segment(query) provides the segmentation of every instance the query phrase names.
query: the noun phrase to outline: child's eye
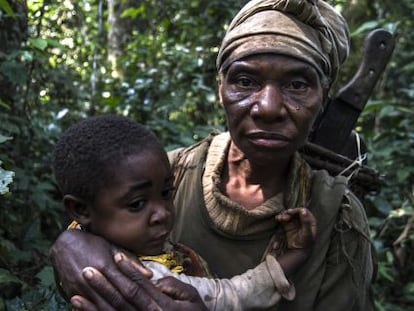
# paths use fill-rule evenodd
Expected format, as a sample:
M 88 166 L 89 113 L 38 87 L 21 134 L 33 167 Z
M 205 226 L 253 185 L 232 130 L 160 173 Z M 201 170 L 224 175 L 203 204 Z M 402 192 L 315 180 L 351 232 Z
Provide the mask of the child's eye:
M 128 204 L 129 211 L 130 210 L 136 212 L 140 211 L 141 210 L 145 207 L 147 201 L 145 200 L 140 199 L 140 200 L 133 201 L 132 203 Z
M 164 200 L 170 200 L 172 198 L 175 188 L 173 187 L 169 187 L 165 189 L 162 192 L 162 196 Z

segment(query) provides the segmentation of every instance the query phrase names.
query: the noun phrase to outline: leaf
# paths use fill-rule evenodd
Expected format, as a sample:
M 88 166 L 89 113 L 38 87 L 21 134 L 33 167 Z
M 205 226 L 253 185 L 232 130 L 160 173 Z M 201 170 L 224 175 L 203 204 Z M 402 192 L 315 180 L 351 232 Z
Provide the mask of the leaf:
M 3 101 L 2 101 L 0 97 L 0 107 L 1 107 L 9 111 L 10 111 L 10 106 Z
M 29 62 L 33 61 L 34 57 L 33 53 L 29 51 L 22 51 L 21 54 L 22 59 L 27 62 Z
M 397 170 L 397 178 L 398 182 L 402 183 L 403 182 L 411 175 L 412 171 L 409 169 L 406 168 L 404 169 Z
M 24 241 L 26 242 L 30 242 L 30 244 L 34 243 L 34 241 L 41 239 L 42 235 L 40 227 L 40 222 L 39 218 L 37 218 L 33 220 L 33 221 L 28 227 L 26 232 L 24 236 Z
M 386 266 L 382 263 L 379 263 L 378 268 L 378 274 L 382 277 L 391 282 L 395 281 L 394 280 L 394 277 L 392 273 L 392 269 Z
M 0 135 L 0 143 L 4 143 L 4 142 L 12 139 L 12 137 L 5 136 L 1 134 Z
M 62 50 L 67 50 L 67 47 L 63 45 L 58 41 L 53 39 L 48 38 L 47 40 L 46 38 L 46 41 L 48 45 L 49 46 L 61 49 Z
M 40 272 L 36 274 L 36 279 L 37 277 L 40 281 L 42 287 L 46 287 L 47 288 L 53 286 L 55 283 L 53 269 L 51 266 L 45 266 Z
M 23 284 L 23 282 L 18 278 L 9 272 L 8 270 L 0 268 L 0 284 L 9 283 L 16 283 Z
M 141 5 L 137 8 L 133 8 L 133 7 L 125 9 L 122 13 L 121 16 L 121 18 L 128 18 L 135 19 L 138 15 L 142 14 L 145 10 L 145 6 L 143 5 Z
M 19 263 L 28 263 L 33 261 L 33 259 L 32 255 L 30 251 L 25 251 L 18 249 L 17 250 L 14 254 L 14 259 Z
M 409 300 L 413 302 L 414 302 L 414 283 L 412 282 L 406 285 L 403 290 L 404 294 L 405 297 Z
M 34 47 L 42 51 L 43 51 L 47 48 L 48 44 L 48 40 L 40 38 L 30 38 L 29 41 L 33 47 Z
M 0 9 L 4 10 L 6 13 L 14 18 L 15 18 L 15 14 L 13 10 L 8 2 L 9 1 L 4 0 L 0 0 Z
M 384 215 L 388 215 L 392 208 L 391 204 L 385 199 L 381 197 L 377 197 L 375 198 L 374 199 L 374 204 L 377 210 L 383 214 Z

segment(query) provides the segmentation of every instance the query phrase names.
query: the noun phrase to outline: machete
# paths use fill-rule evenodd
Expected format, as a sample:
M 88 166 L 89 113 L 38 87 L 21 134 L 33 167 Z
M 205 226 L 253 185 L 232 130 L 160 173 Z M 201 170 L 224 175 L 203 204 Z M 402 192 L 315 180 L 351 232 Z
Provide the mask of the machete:
M 367 36 L 364 42 L 364 50 L 359 67 L 353 78 L 347 84 L 341 88 L 335 96 L 330 99 L 324 111 L 316 121 L 314 130 L 309 138 L 309 142 L 323 147 L 334 152 L 350 158 L 354 157 L 354 153 L 345 146 L 349 145 L 349 140 L 352 139 L 354 129 L 358 118 L 365 106 L 380 76 L 388 63 L 394 49 L 395 43 L 393 35 L 389 32 L 383 29 L 377 29 L 370 32 Z

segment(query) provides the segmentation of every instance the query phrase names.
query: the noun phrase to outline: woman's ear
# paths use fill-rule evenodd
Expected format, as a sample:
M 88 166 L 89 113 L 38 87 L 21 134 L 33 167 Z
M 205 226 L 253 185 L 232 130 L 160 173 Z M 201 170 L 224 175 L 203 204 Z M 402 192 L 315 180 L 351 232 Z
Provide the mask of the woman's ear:
M 66 209 L 69 213 L 72 218 L 80 224 L 86 227 L 91 222 L 90 207 L 82 200 L 72 195 L 65 195 L 63 198 L 63 203 Z
M 222 81 L 223 77 L 222 74 L 219 74 L 218 79 L 217 77 L 218 91 L 219 102 L 221 106 L 223 106 L 222 97 Z

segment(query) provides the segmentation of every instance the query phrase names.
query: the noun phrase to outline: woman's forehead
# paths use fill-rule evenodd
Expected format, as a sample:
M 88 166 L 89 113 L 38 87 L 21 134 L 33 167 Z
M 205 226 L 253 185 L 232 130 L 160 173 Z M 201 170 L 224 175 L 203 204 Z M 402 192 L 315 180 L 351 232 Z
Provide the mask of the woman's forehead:
M 260 70 L 266 67 L 271 67 L 276 70 L 293 71 L 305 71 L 307 72 L 312 71 L 317 73 L 317 69 L 313 65 L 308 63 L 304 61 L 291 56 L 286 55 L 266 53 L 267 54 L 260 54 L 250 55 L 244 58 L 237 60 L 230 64 L 229 69 L 227 72 L 239 69 L 250 70 Z

